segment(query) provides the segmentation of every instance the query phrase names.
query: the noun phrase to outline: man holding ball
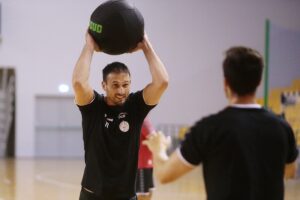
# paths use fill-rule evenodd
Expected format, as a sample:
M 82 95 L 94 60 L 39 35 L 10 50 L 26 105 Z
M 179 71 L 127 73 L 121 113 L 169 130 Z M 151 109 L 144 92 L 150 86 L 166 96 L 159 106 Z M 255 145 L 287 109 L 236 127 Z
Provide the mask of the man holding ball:
M 82 188 L 79 200 L 131 200 L 136 199 L 135 188 L 135 177 L 137 172 L 137 168 L 139 145 L 139 140 L 142 124 L 149 111 L 157 105 L 168 85 L 168 74 L 163 64 L 158 56 L 155 52 L 147 36 L 145 34 L 143 41 L 139 43 L 135 51 L 142 50 L 148 63 L 152 79 L 142 90 L 132 93 L 130 92 L 131 78 L 129 70 L 125 64 L 118 62 L 114 62 L 106 66 L 103 70 L 103 79 L 101 85 L 106 95 L 99 94 L 93 89 L 89 83 L 90 69 L 92 58 L 95 51 L 101 52 L 101 47 L 95 43 L 90 34 L 86 33 L 86 42 L 73 71 L 72 83 L 75 94 L 75 101 L 78 106 L 82 116 L 82 122 L 85 157 L 85 168 L 82 183 Z

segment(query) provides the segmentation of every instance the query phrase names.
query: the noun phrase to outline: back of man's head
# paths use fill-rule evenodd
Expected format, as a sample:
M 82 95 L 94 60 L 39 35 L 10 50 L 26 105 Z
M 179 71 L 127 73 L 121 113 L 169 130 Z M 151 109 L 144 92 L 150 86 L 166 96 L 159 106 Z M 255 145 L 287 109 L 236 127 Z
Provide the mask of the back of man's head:
M 239 96 L 242 96 L 255 94 L 256 89 L 260 83 L 262 75 L 263 69 L 263 60 L 261 55 L 257 51 L 250 48 L 239 46 L 241 47 L 233 47 L 227 50 L 225 54 L 225 58 L 223 62 L 223 70 L 224 76 L 231 90 Z

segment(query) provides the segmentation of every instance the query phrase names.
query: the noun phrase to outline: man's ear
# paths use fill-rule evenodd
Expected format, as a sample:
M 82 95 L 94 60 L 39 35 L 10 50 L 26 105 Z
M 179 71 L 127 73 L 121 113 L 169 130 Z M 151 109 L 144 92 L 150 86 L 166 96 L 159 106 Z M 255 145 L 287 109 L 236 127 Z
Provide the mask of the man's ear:
M 226 78 L 224 78 L 224 88 L 228 87 L 228 80 L 227 82 Z
M 224 91 L 227 98 L 229 98 L 231 95 L 231 90 L 229 86 L 228 81 L 227 82 L 226 78 L 224 78 Z
M 225 93 L 226 91 L 228 86 L 228 82 L 227 82 L 226 78 L 224 78 L 223 82 L 223 86 Z
M 106 91 L 106 87 L 107 87 L 105 82 L 103 80 L 101 84 L 102 85 L 102 89 L 105 91 Z

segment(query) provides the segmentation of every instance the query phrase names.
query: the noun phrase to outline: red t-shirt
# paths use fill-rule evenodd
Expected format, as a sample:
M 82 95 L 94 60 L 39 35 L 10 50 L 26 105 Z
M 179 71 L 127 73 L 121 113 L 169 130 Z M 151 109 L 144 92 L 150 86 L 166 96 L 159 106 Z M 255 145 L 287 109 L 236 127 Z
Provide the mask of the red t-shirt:
M 152 154 L 151 152 L 146 145 L 143 145 L 142 142 L 148 138 L 146 137 L 154 131 L 154 128 L 151 123 L 146 117 L 145 119 L 142 126 L 140 140 L 140 145 L 138 163 L 138 168 L 153 168 L 152 159 Z

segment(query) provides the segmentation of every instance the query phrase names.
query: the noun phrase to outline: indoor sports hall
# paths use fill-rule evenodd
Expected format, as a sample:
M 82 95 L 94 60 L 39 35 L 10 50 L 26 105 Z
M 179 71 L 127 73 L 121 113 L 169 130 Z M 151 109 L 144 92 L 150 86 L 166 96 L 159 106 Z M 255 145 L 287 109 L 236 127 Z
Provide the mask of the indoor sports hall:
M 0 0 L 0 200 L 79 200 L 82 179 L 86 164 L 81 113 L 74 98 L 75 92 L 72 83 L 73 71 L 86 40 L 87 30 L 106 31 L 106 25 L 100 27 L 90 22 L 93 11 L 106 0 Z M 288 123 L 291 128 L 297 148 L 300 149 L 300 0 L 254 0 L 250 1 L 240 0 L 128 0 L 129 4 L 140 11 L 143 20 L 144 30 L 168 72 L 169 79 L 168 87 L 156 106 L 150 112 L 148 116 L 156 130 L 172 138 L 167 150 L 169 156 L 180 147 L 191 127 L 198 121 L 227 107 L 228 103 L 224 89 L 224 80 L 222 65 L 226 50 L 234 46 L 246 46 L 256 50 L 263 56 L 264 68 L 261 82 L 256 93 L 256 102 L 267 110 Z M 153 79 L 143 52 L 135 49 L 131 49 L 114 55 L 104 52 L 94 52 L 88 78 L 91 88 L 101 94 L 105 93 L 102 82 L 102 69 L 109 63 L 117 61 L 125 63 L 130 70 L 131 83 L 130 92 L 140 91 Z M 151 200 L 205 200 L 207 196 L 202 163 L 174 182 L 166 184 L 160 183 L 154 173 L 154 188 Z M 294 178 L 284 179 L 284 200 L 300 200 L 300 156 L 294 162 L 296 166 Z M 127 124 L 120 124 L 120 129 L 127 131 Z M 119 24 L 111 22 L 107 26 Z

